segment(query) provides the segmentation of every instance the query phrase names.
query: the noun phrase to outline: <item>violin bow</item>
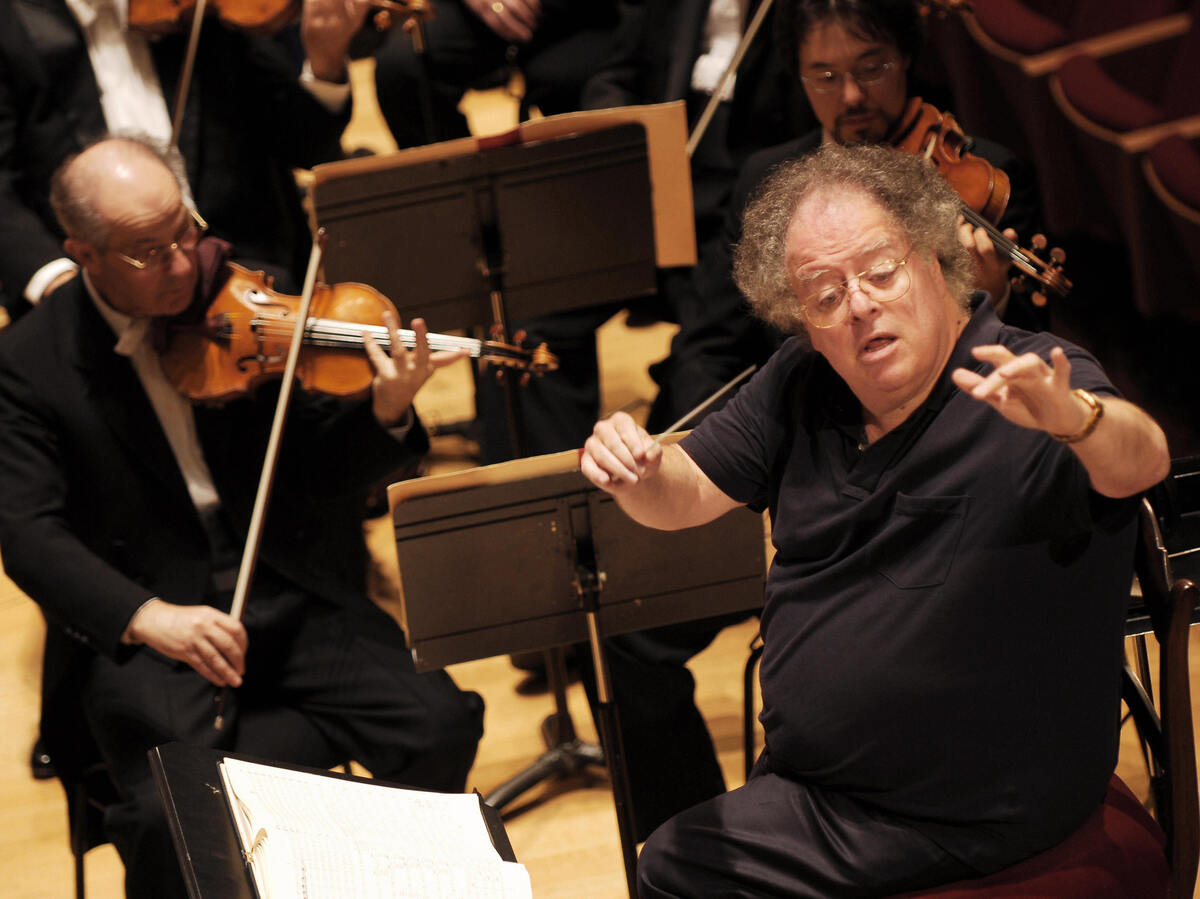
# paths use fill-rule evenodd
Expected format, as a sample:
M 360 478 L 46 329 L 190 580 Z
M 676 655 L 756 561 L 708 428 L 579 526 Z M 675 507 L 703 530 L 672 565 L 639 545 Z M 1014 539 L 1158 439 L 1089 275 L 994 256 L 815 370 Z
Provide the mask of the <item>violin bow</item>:
M 240 622 L 256 566 L 262 535 L 266 509 L 269 501 L 278 459 L 280 443 L 295 380 L 295 373 L 303 342 L 326 236 L 323 227 L 318 232 L 311 251 L 303 290 L 288 353 L 264 460 L 229 614 Z M 223 729 L 225 721 L 225 707 L 230 687 L 224 686 L 219 694 L 214 729 L 219 731 Z
M 203 18 L 206 10 L 207 0 L 197 0 L 189 35 L 188 43 L 176 95 L 172 119 L 172 127 L 170 141 L 170 147 L 177 150 L 184 112 L 186 108 L 192 74 L 195 61 Z
M 750 21 L 735 52 L 712 93 L 686 144 L 686 153 L 690 160 L 714 115 L 721 96 L 734 76 L 750 44 L 758 32 L 767 13 L 772 6 L 773 0 L 763 0 Z

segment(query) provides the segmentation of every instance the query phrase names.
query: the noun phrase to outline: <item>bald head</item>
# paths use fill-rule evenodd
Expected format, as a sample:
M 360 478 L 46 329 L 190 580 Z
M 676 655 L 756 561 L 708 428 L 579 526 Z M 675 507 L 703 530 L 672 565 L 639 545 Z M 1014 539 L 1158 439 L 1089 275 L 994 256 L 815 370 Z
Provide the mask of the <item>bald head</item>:
M 141 206 L 148 209 L 179 205 L 181 201 L 180 179 L 173 164 L 165 153 L 149 142 L 130 137 L 114 137 L 101 140 L 66 160 L 54 175 L 51 186 L 50 202 L 67 237 L 84 241 L 96 247 L 107 247 L 114 220 Z
M 51 201 L 67 236 L 63 246 L 90 278 L 90 284 L 111 307 L 130 316 L 168 316 L 180 313 L 192 300 L 198 274 L 197 249 L 201 228 L 185 201 L 181 184 L 166 157 L 152 145 L 130 138 L 108 138 L 92 145 L 62 165 L 52 181 Z

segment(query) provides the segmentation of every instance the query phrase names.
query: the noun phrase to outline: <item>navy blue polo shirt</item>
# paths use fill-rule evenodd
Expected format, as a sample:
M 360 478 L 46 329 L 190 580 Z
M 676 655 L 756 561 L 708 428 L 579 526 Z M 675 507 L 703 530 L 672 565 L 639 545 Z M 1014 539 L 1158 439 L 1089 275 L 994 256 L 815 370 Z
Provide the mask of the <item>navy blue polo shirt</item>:
M 1084 469 L 1067 447 L 1041 432 L 1019 427 L 957 389 L 948 374 L 955 368 L 990 369 L 970 356 L 972 346 L 996 343 L 1048 359 L 1052 346 L 1062 346 L 1070 359 L 1072 384 L 1100 394 L 1116 393 L 1093 356 L 1051 335 L 1006 327 L 984 302 L 977 306 L 931 396 L 901 425 L 864 449 L 860 404 L 824 359 L 800 340 L 790 339 L 722 411 L 708 417 L 681 445 L 721 491 L 754 509 L 770 508 L 776 555 L 769 574 L 763 615 L 762 716 L 772 767 L 808 784 L 843 792 L 891 816 L 899 816 L 981 871 L 992 870 L 1069 835 L 1101 800 L 1117 754 L 1123 619 L 1129 596 L 1136 502 L 1107 500 L 1090 489 Z

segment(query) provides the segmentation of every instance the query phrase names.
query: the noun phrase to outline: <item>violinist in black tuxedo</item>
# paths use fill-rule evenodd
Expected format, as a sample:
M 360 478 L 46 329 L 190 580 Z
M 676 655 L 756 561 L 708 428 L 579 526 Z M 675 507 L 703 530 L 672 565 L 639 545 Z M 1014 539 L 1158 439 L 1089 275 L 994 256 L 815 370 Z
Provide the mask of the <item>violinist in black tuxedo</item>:
M 75 269 L 61 252 L 62 235 L 47 200 L 51 175 L 64 158 L 107 132 L 145 133 L 166 143 L 187 40 L 183 33 L 151 38 L 123 26 L 124 0 L 0 0 L 0 185 L 0 302 L 14 319 L 58 286 Z M 210 16 L 203 27 L 179 138 L 192 199 L 205 213 L 215 235 L 232 241 L 243 256 L 271 263 L 300 279 L 311 240 L 292 169 L 341 158 L 340 136 L 351 114 L 345 54 L 366 13 L 366 0 L 305 0 L 302 22 L 271 38 L 232 31 Z
M 581 105 L 585 110 L 685 100 L 689 126 L 694 132 L 737 44 L 759 8 L 758 0 L 622 0 L 616 5 L 619 17 L 601 61 L 582 88 Z M 790 74 L 772 39 L 773 11 L 768 11 L 761 27 L 746 48 L 729 95 L 716 104 L 713 115 L 690 160 L 694 222 L 699 247 L 718 235 L 740 166 L 754 151 L 802 134 L 815 123 L 798 81 Z M 525 428 L 522 448 L 527 454 L 546 453 L 579 446 L 590 432 L 592 420 L 599 412 L 598 366 L 594 330 L 625 305 L 636 318 L 693 319 L 689 268 L 660 269 L 656 298 L 615 298 L 612 304 L 515 323 L 533 339 L 554 347 L 562 363 L 558 370 L 529 384 L 515 396 Z M 502 414 L 485 417 L 482 443 L 486 462 L 510 458 Z M 479 407 L 502 409 L 503 400 L 493 382 L 477 386 Z
M 499 74 L 506 81 L 510 66 L 521 70 L 524 84 L 523 103 L 550 115 L 578 109 L 580 88 L 604 56 L 616 17 L 616 0 L 431 0 L 432 18 L 425 25 L 424 66 L 408 34 L 393 28 L 376 52 L 375 84 L 380 108 L 399 148 L 469 136 L 467 121 L 457 108 L 464 92 Z M 427 87 L 431 104 L 433 134 L 428 131 L 422 101 Z
M 7 573 L 43 610 L 48 620 L 43 686 L 43 732 L 60 770 L 79 761 L 81 708 L 121 798 L 106 810 L 105 825 L 126 866 L 126 887 L 130 896 L 183 896 L 183 886 L 146 758 L 149 747 L 177 740 L 308 765 L 356 759 L 377 776 L 423 788 L 462 791 L 483 727 L 479 696 L 461 692 L 444 672 L 416 674 L 399 627 L 366 597 L 361 511 L 365 493 L 378 480 L 411 468 L 428 443 L 411 412 L 411 399 L 434 370 L 459 354 L 429 352 L 419 318 L 417 350 L 405 350 L 393 329 L 390 354 L 368 341 L 375 375 L 369 397 L 349 404 L 295 392 L 256 572 L 243 621 L 227 613 L 275 405 L 271 390 L 212 408 L 189 405 L 163 377 L 155 324 L 199 304 L 208 309 L 226 274 L 227 244 L 208 237 L 163 158 L 145 143 L 118 139 L 99 142 L 66 163 L 54 180 L 53 199 L 67 235 L 66 247 L 83 271 L 0 336 L 0 539 Z M 214 696 L 221 687 L 235 688 L 225 727 L 214 731 Z
M 713 31 L 720 19 L 716 11 L 724 4 L 732 20 L 728 41 L 739 39 L 757 12 L 759 0 L 723 2 L 710 0 L 625 0 L 619 4 L 621 17 L 606 60 L 584 86 L 582 104 L 588 109 L 687 100 L 689 127 L 694 129 L 725 66 L 708 69 L 702 59 L 713 51 Z M 698 243 L 702 245 L 721 221 L 733 181 L 742 162 L 754 151 L 802 134 L 815 123 L 800 88 L 771 40 L 774 12 L 769 10 L 757 35 L 748 45 L 737 69 L 731 94 L 723 99 L 691 161 Z

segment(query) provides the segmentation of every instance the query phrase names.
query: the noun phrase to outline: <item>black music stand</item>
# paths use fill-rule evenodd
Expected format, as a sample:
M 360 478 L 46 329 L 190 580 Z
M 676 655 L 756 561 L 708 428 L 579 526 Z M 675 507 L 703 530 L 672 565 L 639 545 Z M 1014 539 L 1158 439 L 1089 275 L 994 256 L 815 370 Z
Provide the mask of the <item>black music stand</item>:
M 313 199 L 318 225 L 326 230 L 325 280 L 367 282 L 391 298 L 405 320 L 419 314 L 436 331 L 470 328 L 587 307 L 655 292 L 655 234 L 646 131 L 640 124 L 630 123 L 598 131 L 426 159 L 420 151 L 337 163 L 314 169 Z M 474 142 L 467 140 L 423 148 L 432 153 Z
M 683 107 L 664 106 L 561 117 L 526 125 L 509 135 L 486 141 L 455 141 L 375 159 L 349 160 L 316 168 L 312 195 L 318 223 L 326 230 L 325 273 L 327 281 L 366 281 L 392 298 L 404 319 L 421 314 L 435 331 L 491 325 L 494 337 L 507 340 L 508 322 L 651 294 L 656 290 L 656 264 L 695 261 L 690 192 L 664 187 L 652 191 L 652 168 L 686 174 Z M 499 808 L 547 777 L 604 763 L 600 750 L 577 740 L 566 704 L 566 672 L 562 648 L 547 649 L 547 674 L 556 709 L 542 727 L 551 748 L 533 766 L 488 797 Z M 509 439 L 519 457 L 524 428 L 512 395 L 516 373 L 509 371 L 504 382 Z M 686 225 L 682 251 L 678 250 L 680 225 Z M 665 260 L 661 243 L 672 247 Z M 656 174 L 659 185 L 672 179 Z M 535 134 L 536 140 L 514 143 Z
M 401 575 L 401 618 L 418 670 L 429 670 L 476 658 L 585 642 L 591 647 L 599 696 L 597 723 L 609 769 L 630 896 L 635 895 L 636 843 L 632 819 L 632 804 L 602 641 L 605 636 L 761 607 L 766 555 L 762 516 L 741 508 L 705 526 L 674 532 L 657 531 L 635 524 L 609 496 L 591 486 L 577 470 L 577 452 L 567 452 L 397 483 L 389 488 Z

